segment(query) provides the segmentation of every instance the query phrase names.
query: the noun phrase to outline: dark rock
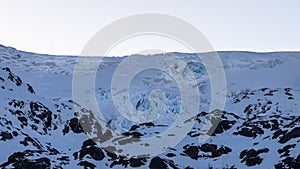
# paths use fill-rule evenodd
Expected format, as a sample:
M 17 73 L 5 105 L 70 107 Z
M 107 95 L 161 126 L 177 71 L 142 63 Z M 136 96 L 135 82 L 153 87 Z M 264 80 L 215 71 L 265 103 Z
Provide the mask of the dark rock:
M 295 148 L 296 144 L 291 144 L 293 145 L 287 145 L 282 148 L 283 149 L 278 149 L 278 153 L 282 154 L 281 157 L 286 157 L 290 155 L 289 152 L 290 154 L 290 150 L 288 149 L 293 148 Z
M 28 91 L 33 94 L 35 94 L 35 92 L 32 86 L 28 84 L 27 85 Z
M 279 124 L 277 120 L 270 120 L 272 123 L 271 127 L 271 131 L 279 129 Z
M 92 139 L 87 139 L 89 140 L 84 141 L 82 147 L 94 146 L 97 145 Z
M 269 121 L 259 121 L 254 124 L 260 124 L 263 128 L 268 129 L 272 128 L 271 127 L 271 123 L 270 125 Z
M 233 150 L 228 147 L 223 146 L 221 147 L 214 153 L 212 153 L 213 158 L 214 157 L 218 157 L 224 154 L 227 154 Z
M 285 134 L 280 138 L 279 143 L 283 144 L 284 143 L 285 143 L 294 138 L 300 137 L 300 127 L 297 127 L 293 129 L 289 132 Z
M 280 128 L 278 131 L 277 129 L 276 133 L 275 131 L 272 137 L 272 139 L 276 139 L 281 135 L 283 135 L 287 133 L 287 130 L 282 131 Z
M 149 168 L 152 169 L 168 169 L 168 166 L 166 161 L 158 157 L 154 157 L 151 161 L 149 165 Z
M 237 121 L 231 120 L 233 121 L 227 120 L 221 120 L 217 126 L 213 134 L 212 135 L 224 133 L 223 132 L 230 129 L 236 122 Z
M 100 161 L 104 158 L 104 154 L 102 150 L 101 149 L 101 148 L 93 146 L 91 147 L 82 147 L 82 149 L 80 151 L 79 158 L 82 159 L 85 155 L 89 154 L 94 160 Z
M 133 131 L 143 126 L 150 128 L 150 127 L 154 127 L 155 125 L 155 124 L 151 122 L 146 122 L 148 123 L 142 123 L 138 125 L 134 125 L 131 127 L 129 131 Z
M 249 166 L 253 166 L 261 164 L 263 160 L 263 159 L 258 155 L 262 153 L 266 153 L 270 150 L 267 148 L 263 149 L 262 149 L 255 151 L 257 150 L 252 149 L 248 150 L 244 150 L 240 153 L 240 157 L 242 164 L 244 161 L 246 165 Z
M 169 153 L 165 155 L 168 157 L 175 157 L 177 155 L 173 153 Z
M 224 154 L 227 154 L 232 151 L 229 147 L 223 146 L 222 145 L 219 149 L 218 146 L 214 144 L 209 144 L 207 143 L 202 145 L 198 148 L 202 151 L 205 152 L 209 152 L 212 154 L 209 156 L 206 155 L 205 157 L 208 157 L 213 158 L 218 157 Z
M 17 86 L 21 86 L 22 85 L 22 81 L 20 77 L 17 76 L 10 72 L 8 76 L 8 79 L 15 83 Z
M 129 167 L 128 166 L 136 168 L 134 167 L 140 167 L 146 164 L 147 160 L 146 158 L 131 158 L 129 159 L 123 156 L 116 156 L 115 154 L 108 152 L 107 152 L 109 157 L 111 157 L 111 161 L 113 161 L 111 165 L 110 166 L 111 168 L 117 165 L 120 165 L 124 167 L 125 168 Z
M 39 149 L 41 149 L 43 148 L 39 145 L 41 144 L 29 136 L 26 136 L 23 141 L 20 141 L 20 145 L 21 144 L 25 146 L 29 145 L 30 142 L 33 146 L 34 146 Z
M 1 139 L 0 140 L 7 141 L 5 140 L 9 140 L 13 138 L 13 135 L 10 133 L 6 132 L 2 132 L 0 133 Z
M 16 163 L 15 166 L 16 168 L 25 169 L 41 169 L 50 168 L 51 165 L 50 160 L 51 159 L 45 158 L 38 158 L 40 159 L 32 160 L 28 160 L 26 159 L 20 163 Z
M 264 134 L 264 131 L 260 128 L 257 126 L 252 126 L 248 127 L 243 127 L 240 131 L 232 133 L 235 135 L 241 135 L 247 137 L 251 137 L 255 138 L 256 136 L 260 134 Z
M 50 159 L 44 157 L 36 159 L 28 158 L 27 159 L 28 152 L 17 152 L 8 157 L 8 161 L 0 165 L 1 168 L 6 168 L 6 166 L 11 165 L 16 169 L 41 169 L 50 168 L 51 166 L 51 164 Z M 32 153 L 31 151 L 30 153 Z
M 64 127 L 62 131 L 63 135 L 67 134 L 68 133 L 70 129 L 68 125 L 64 125 Z
M 193 159 L 196 159 L 194 160 L 198 159 L 199 155 L 198 156 L 199 150 L 197 146 L 189 146 L 188 148 L 184 150 L 185 155 L 186 154 Z
M 291 157 L 287 157 L 281 161 L 279 163 L 275 164 L 275 168 L 278 169 L 284 169 L 288 168 L 291 169 L 299 169 L 300 167 L 300 156 L 299 154 L 297 158 Z
M 52 116 L 52 112 L 45 106 L 42 103 L 38 102 L 30 102 L 30 118 L 36 122 L 37 124 L 38 122 L 36 121 L 42 121 L 44 125 L 44 129 L 43 127 L 44 132 L 46 132 L 51 129 Z
M 83 133 L 84 131 L 78 119 L 76 118 L 72 118 L 69 123 L 69 125 L 71 129 L 73 132 L 78 134 L 79 133 Z
M 94 141 L 90 139 L 83 142 L 83 144 L 80 151 L 79 152 L 79 158 L 82 159 L 87 155 L 90 155 L 94 160 L 101 161 L 105 156 L 101 148 L 97 147 L 96 143 L 94 142 L 92 142 Z
M 121 156 L 117 157 L 117 155 L 113 160 L 112 164 L 110 166 L 111 168 L 116 165 L 120 165 L 124 166 L 124 168 L 128 167 L 129 163 L 129 159 L 128 161 L 125 157 Z
M 25 105 L 24 101 L 18 101 L 14 99 L 8 103 L 9 105 L 14 107 L 15 108 L 23 109 Z
M 14 137 L 18 136 L 18 132 L 14 131 L 12 132 L 13 136 L 16 136 Z
M 28 121 L 26 117 L 22 116 L 20 116 L 16 118 L 24 125 L 27 126 L 28 125 Z
M 213 144 L 209 144 L 208 143 L 204 144 L 200 146 L 200 150 L 204 152 L 213 152 L 217 150 L 217 145 Z
M 76 165 L 81 166 L 82 166 L 86 169 L 89 169 L 87 168 L 91 169 L 95 169 L 96 168 L 96 164 L 95 166 L 94 164 L 87 161 L 81 161 Z
M 130 158 L 129 163 L 131 167 L 139 167 L 145 165 L 146 159 L 142 158 Z
M 189 166 L 188 166 L 184 169 L 195 169 L 193 167 Z
M 132 136 L 134 138 L 139 138 L 144 135 L 138 132 L 126 132 L 121 134 L 124 134 L 122 135 L 128 136 Z
M 73 153 L 73 157 L 75 161 L 76 160 L 78 159 L 78 152 L 74 152 L 76 153 Z

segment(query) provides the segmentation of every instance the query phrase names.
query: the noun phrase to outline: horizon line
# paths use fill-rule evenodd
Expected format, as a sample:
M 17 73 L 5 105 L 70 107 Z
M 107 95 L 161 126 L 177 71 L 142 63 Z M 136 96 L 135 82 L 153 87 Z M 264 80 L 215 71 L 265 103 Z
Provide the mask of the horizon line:
M 217 53 L 233 52 L 236 53 L 238 52 L 249 53 L 265 54 L 272 53 L 300 53 L 300 49 L 298 50 L 287 50 L 289 49 L 281 50 L 268 50 L 264 51 L 260 50 L 250 50 L 244 49 L 246 50 L 234 49 L 221 49 L 223 50 L 219 50 L 204 52 L 196 52 L 178 51 L 170 51 L 162 53 L 152 53 L 146 54 L 140 53 L 126 54 L 113 56 L 109 55 L 105 56 L 96 56 L 98 55 L 92 56 L 82 56 L 85 57 L 126 57 L 134 55 L 138 55 L 145 56 L 152 55 L 167 54 L 171 53 L 186 54 L 191 54 L 189 55 L 196 54 L 204 54 L 216 52 Z M 0 44 L 0 47 L 7 48 L 11 48 L 16 50 L 20 52 L 31 54 L 50 56 L 67 57 L 76 57 L 81 56 L 80 54 L 76 55 L 70 54 L 57 54 L 41 53 L 29 51 L 22 50 L 11 46 L 6 46 L 2 44 Z

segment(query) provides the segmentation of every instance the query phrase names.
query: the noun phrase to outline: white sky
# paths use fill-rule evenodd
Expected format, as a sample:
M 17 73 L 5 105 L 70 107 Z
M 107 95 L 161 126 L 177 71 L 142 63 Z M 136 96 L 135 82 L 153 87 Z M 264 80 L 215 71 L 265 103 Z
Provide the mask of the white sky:
M 172 0 L 133 0 L 121 1 L 109 0 L 107 1 L 87 0 L 0 0 L 0 44 L 14 47 L 21 50 L 39 53 L 71 55 L 79 55 L 87 41 L 98 31 L 105 26 L 123 17 L 143 13 L 159 13 L 172 15 L 184 20 L 198 28 L 208 39 L 216 50 L 241 50 L 265 52 L 268 51 L 283 51 L 290 50 L 295 51 L 300 51 L 300 1 L 294 0 L 221 0 L 218 1 L 214 0 L 203 1 L 199 0 L 182 1 Z M 113 55 L 124 55 L 153 48 L 168 51 L 180 51 L 185 52 L 185 49 L 179 45 L 167 40 L 157 39 L 157 37 L 146 37 L 142 40 L 142 38 L 132 39 L 113 50 Z

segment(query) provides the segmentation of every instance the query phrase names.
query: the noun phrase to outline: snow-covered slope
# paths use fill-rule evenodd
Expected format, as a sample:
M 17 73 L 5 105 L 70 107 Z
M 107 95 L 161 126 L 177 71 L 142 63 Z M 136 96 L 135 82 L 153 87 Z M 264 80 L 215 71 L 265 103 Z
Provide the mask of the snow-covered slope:
M 171 53 L 183 59 L 195 75 L 200 93 L 201 106 L 200 110 L 194 118 L 195 124 L 192 129 L 177 146 L 163 153 L 153 157 L 133 158 L 118 156 L 97 145 L 86 135 L 76 114 L 75 105 L 72 98 L 72 77 L 77 56 L 59 56 L 43 55 L 19 51 L 11 47 L 0 46 L 0 168 L 7 168 L 156 168 L 300 168 L 300 86 L 300 53 L 294 52 L 261 53 L 245 52 L 218 52 L 224 66 L 227 83 L 227 89 L 226 104 L 224 110 L 216 110 L 209 112 L 210 98 L 210 82 L 205 68 L 197 58 L 195 54 L 177 53 Z M 98 104 L 104 115 L 107 122 L 118 132 L 133 138 L 153 137 L 167 130 L 178 116 L 181 101 L 179 89 L 174 79 L 164 72 L 157 70 L 147 70 L 137 75 L 133 80 L 129 89 L 130 93 L 130 100 L 137 110 L 143 111 L 152 108 L 147 98 L 149 93 L 152 89 L 158 88 L 165 92 L 167 99 L 166 108 L 163 114 L 155 121 L 141 124 L 134 123 L 119 114 L 114 105 L 111 94 L 111 80 L 114 72 L 120 63 L 125 57 L 115 58 L 104 58 L 101 66 L 97 72 L 95 90 Z M 208 117 L 222 115 L 216 129 L 210 132 L 211 136 L 205 143 L 198 143 L 201 128 Z M 86 58 L 91 61 L 98 58 Z

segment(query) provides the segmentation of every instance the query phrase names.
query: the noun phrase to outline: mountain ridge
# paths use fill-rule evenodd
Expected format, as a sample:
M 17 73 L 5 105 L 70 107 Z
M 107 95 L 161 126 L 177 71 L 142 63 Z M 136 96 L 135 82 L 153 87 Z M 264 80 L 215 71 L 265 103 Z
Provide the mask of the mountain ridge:
M 297 76 L 298 64 L 300 60 L 300 55 L 291 56 L 289 52 L 276 56 L 271 55 L 264 59 L 252 52 L 250 56 L 237 53 L 236 57 L 223 55 L 223 62 L 226 75 L 228 79 L 228 89 L 225 110 L 218 110 L 208 111 L 210 86 L 205 73 L 199 68 L 202 64 L 191 64 L 190 68 L 195 74 L 201 94 L 201 109 L 193 119 L 195 123 L 192 129 L 178 145 L 166 152 L 153 157 L 139 158 L 118 156 L 95 144 L 85 133 L 81 125 L 81 120 L 76 114 L 74 107 L 76 103 L 72 101 L 71 89 L 72 70 L 76 60 L 69 60 L 49 58 L 45 60 L 35 57 L 29 57 L 23 62 L 18 62 L 18 51 L 11 52 L 4 52 L 0 49 L 0 112 L 0 146 L 3 151 L 0 156 L 0 168 L 7 168 L 155 168 L 253 168 L 300 168 L 300 116 L 298 115 L 300 96 L 299 82 Z M 160 86 L 167 85 L 163 88 L 169 96 L 168 108 L 163 119 L 150 123 L 138 124 L 130 123 L 111 109 L 112 102 L 109 89 L 110 83 L 97 85 L 96 94 L 99 101 L 99 106 L 104 108 L 106 118 L 114 128 L 128 137 L 135 138 L 152 137 L 165 131 L 177 116 L 178 106 L 178 98 L 177 93 L 170 90 L 173 83 L 169 83 L 172 79 L 158 71 L 151 71 L 137 76 L 137 81 L 133 81 L 133 89 L 139 89 L 132 93 L 132 103 L 147 109 L 147 103 L 144 99 L 150 84 Z M 204 143 L 199 143 L 198 139 L 203 123 L 209 114 L 222 114 L 216 129 L 210 133 L 210 138 Z M 120 61 L 107 58 L 104 62 L 104 68 L 100 70 L 98 79 L 107 81 Z M 269 75 L 271 87 L 260 82 Z M 251 82 L 251 76 L 256 80 L 250 89 L 247 84 Z M 44 94 L 54 93 L 58 100 Z M 188 63 L 198 63 L 193 57 L 191 61 L 185 58 Z M 56 95 L 55 90 L 59 93 L 66 92 L 65 96 Z M 138 80 L 146 82 L 143 86 Z M 9 61 L 4 57 L 13 58 Z M 209 121 L 217 120 L 213 118 Z

